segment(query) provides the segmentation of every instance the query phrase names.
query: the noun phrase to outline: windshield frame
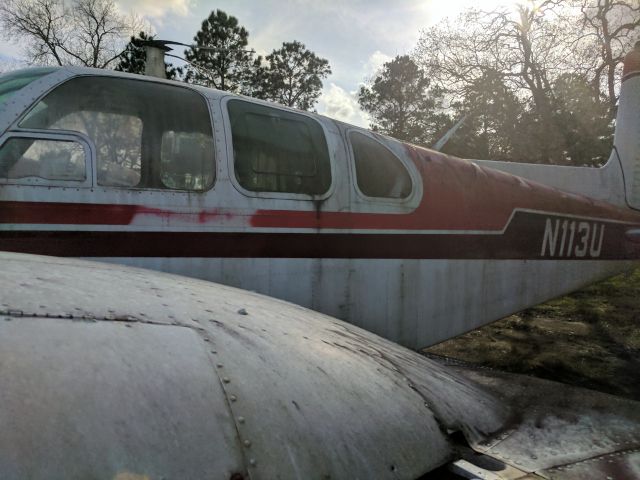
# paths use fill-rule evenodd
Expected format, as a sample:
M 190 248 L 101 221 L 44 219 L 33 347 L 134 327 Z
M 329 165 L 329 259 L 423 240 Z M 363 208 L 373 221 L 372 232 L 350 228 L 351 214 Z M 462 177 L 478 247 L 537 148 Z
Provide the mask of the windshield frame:
M 58 69 L 55 67 L 40 67 L 36 68 L 22 69 L 8 72 L 0 75 L 0 104 L 5 103 L 15 94 L 33 82 L 42 78 L 47 75 L 53 73 Z

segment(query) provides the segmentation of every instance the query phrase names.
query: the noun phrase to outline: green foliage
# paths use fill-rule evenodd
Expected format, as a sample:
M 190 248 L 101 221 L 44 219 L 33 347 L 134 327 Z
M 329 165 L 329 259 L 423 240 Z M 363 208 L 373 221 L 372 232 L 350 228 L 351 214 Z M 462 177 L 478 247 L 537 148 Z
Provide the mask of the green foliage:
M 437 89 L 430 90 L 430 81 L 426 74 L 408 55 L 398 56 L 391 61 L 384 64 L 381 70 L 369 85 L 362 86 L 358 94 L 358 101 L 361 107 L 372 116 L 372 129 L 399 139 L 419 144 L 429 143 L 434 140 L 435 134 L 441 130 L 450 120 L 438 115 L 436 108 L 441 99 L 441 91 Z
M 196 45 L 203 48 L 191 48 L 185 51 L 185 57 L 192 64 L 187 67 L 185 81 L 232 92 L 243 92 L 250 81 L 256 64 L 252 52 L 248 50 L 248 32 L 244 27 L 240 26 L 236 17 L 228 15 L 220 9 L 210 13 L 208 18 L 203 21 L 200 29 L 194 38 Z
M 523 114 L 523 107 L 514 94 L 507 86 L 498 72 L 488 70 L 484 75 L 471 83 L 465 93 L 464 101 L 456 104 L 456 116 L 468 115 L 464 125 L 454 137 L 445 145 L 444 152 L 451 153 L 467 158 L 488 158 L 496 160 L 506 160 L 514 157 L 517 138 L 521 133 L 518 126 Z
M 124 50 L 120 55 L 118 64 L 116 65 L 115 70 L 136 74 L 144 74 L 146 58 L 146 52 L 143 45 L 145 41 L 153 40 L 155 36 L 148 35 L 142 30 L 137 37 L 132 36 L 129 43 L 126 46 Z M 176 79 L 181 75 L 182 69 L 178 67 L 177 68 L 165 62 L 165 72 L 168 79 Z
M 321 93 L 322 85 L 322 79 L 327 77 L 331 72 L 329 62 L 307 49 L 301 42 L 295 41 L 291 42 L 283 42 L 282 47 L 265 56 L 266 66 L 255 69 L 253 85 L 257 88 L 253 95 L 262 99 L 274 101 L 290 107 L 306 110 L 310 110 L 316 102 Z

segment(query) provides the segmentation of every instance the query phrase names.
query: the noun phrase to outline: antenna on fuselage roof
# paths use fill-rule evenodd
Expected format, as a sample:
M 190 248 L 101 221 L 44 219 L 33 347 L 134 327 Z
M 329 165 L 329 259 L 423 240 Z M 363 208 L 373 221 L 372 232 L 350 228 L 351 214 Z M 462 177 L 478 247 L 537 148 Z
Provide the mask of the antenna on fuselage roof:
M 194 49 L 214 51 L 225 51 L 226 49 L 215 47 L 208 47 L 195 45 L 191 45 L 173 41 L 152 39 L 139 42 L 145 49 L 146 57 L 144 74 L 148 76 L 154 76 L 160 78 L 166 79 L 166 75 L 164 57 L 167 56 L 181 60 L 197 69 L 210 73 L 207 69 L 176 55 L 169 54 L 173 49 L 168 45 L 175 45 L 187 47 Z M 241 51 L 255 53 L 255 50 L 243 50 Z
M 448 130 L 431 148 L 434 150 L 439 151 L 444 147 L 446 143 L 450 140 L 460 127 L 462 127 L 464 123 L 470 114 L 469 113 L 462 116 L 459 121 Z

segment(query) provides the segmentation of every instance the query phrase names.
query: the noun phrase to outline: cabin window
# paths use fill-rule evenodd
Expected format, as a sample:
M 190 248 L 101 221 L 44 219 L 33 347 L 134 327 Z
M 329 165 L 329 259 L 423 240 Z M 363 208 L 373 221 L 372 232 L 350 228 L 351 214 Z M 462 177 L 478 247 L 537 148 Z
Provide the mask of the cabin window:
M 141 178 L 142 140 L 142 120 L 137 116 L 122 114 L 87 110 L 68 114 L 51 124 L 48 128 L 74 131 L 83 133 L 93 140 L 96 149 L 97 167 L 97 180 L 99 185 L 127 187 L 134 187 L 140 184 Z
M 326 139 L 322 127 L 318 122 L 307 116 L 239 100 L 232 100 L 227 103 L 230 120 L 234 157 L 235 175 L 240 185 L 247 190 L 257 192 L 275 192 L 314 195 L 320 195 L 327 192 L 331 184 L 331 168 Z
M 203 190 L 210 186 L 205 183 L 213 178 L 213 172 L 206 176 L 194 174 L 194 172 L 201 172 L 208 171 L 211 160 L 207 153 L 214 150 L 213 139 L 208 135 L 201 133 L 174 131 L 164 132 L 161 144 L 161 180 L 164 186 L 172 189 L 195 190 Z
M 210 118 L 205 100 L 197 93 L 189 89 L 158 83 L 110 77 L 78 77 L 63 84 L 47 95 L 25 118 L 19 126 L 26 128 L 74 131 L 85 134 L 94 144 L 97 164 L 97 183 L 104 186 L 202 191 L 211 187 L 215 179 L 214 147 Z
M 38 139 L 22 137 L 15 137 L 7 140 L 0 149 L 0 179 L 9 180 L 32 180 L 36 183 L 40 180 L 68 182 L 83 182 L 86 178 L 85 150 L 82 145 L 70 140 Z
M 356 132 L 351 132 L 349 138 L 352 146 L 355 164 L 357 185 L 360 191 L 365 195 L 371 197 L 395 199 L 404 199 L 410 195 L 412 187 L 410 174 L 399 158 L 385 146 L 367 135 Z

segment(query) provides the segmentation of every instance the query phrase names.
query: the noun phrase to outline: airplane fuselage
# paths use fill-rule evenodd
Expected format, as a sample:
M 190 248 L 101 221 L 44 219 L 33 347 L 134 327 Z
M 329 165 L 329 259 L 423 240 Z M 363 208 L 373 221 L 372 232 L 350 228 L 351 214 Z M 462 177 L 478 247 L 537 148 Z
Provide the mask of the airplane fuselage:
M 97 259 L 197 277 L 263 293 L 329 314 L 414 348 L 433 344 L 631 267 L 640 259 L 640 211 L 563 191 L 482 165 L 410 145 L 323 117 L 212 90 L 111 72 L 62 68 L 25 86 L 0 116 L 0 164 L 11 154 L 19 160 L 6 161 L 5 178 L 0 180 L 0 250 Z M 151 113 L 129 106 L 138 100 L 122 98 L 122 105 L 97 101 L 77 115 L 72 106 L 58 114 L 55 105 L 69 105 L 54 96 L 59 87 L 81 94 L 95 80 L 118 83 L 114 91 L 140 84 L 149 91 L 155 88 L 188 90 L 192 109 L 201 108 L 209 124 L 178 126 L 184 99 L 172 106 L 170 97 L 157 96 L 160 105 Z M 40 151 L 53 147 L 64 160 L 63 173 L 43 171 L 38 162 Z M 125 146 L 119 138 L 141 136 Z M 311 158 L 300 166 L 290 158 Z M 113 129 L 112 135 L 96 132 L 96 128 Z

